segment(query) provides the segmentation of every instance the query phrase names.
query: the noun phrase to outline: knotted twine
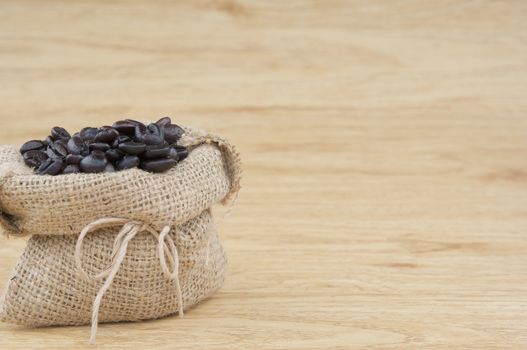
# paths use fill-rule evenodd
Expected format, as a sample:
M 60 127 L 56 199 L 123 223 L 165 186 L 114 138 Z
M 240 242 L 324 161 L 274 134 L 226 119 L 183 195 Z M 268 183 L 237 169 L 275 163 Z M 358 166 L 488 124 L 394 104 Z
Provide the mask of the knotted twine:
M 172 238 L 169 234 L 171 230 L 170 226 L 165 226 L 159 233 L 147 224 L 137 221 L 119 218 L 102 218 L 94 221 L 85 226 L 79 236 L 76 245 L 74 257 L 78 273 L 87 282 L 99 281 L 106 278 L 94 300 L 92 311 L 91 330 L 90 343 L 95 344 L 98 325 L 98 315 L 101 302 L 104 295 L 111 285 L 126 255 L 128 243 L 138 234 L 145 231 L 153 235 L 158 241 L 158 247 L 159 263 L 164 274 L 167 279 L 174 281 L 176 289 L 176 294 L 178 302 L 178 312 L 180 317 L 183 317 L 183 308 L 182 293 L 179 278 L 179 259 L 176 246 Z M 93 275 L 89 275 L 83 267 L 81 262 L 83 240 L 90 233 L 98 229 L 115 226 L 123 224 L 114 241 L 112 251 L 110 265 L 105 269 Z M 170 266 L 167 266 L 167 258 Z

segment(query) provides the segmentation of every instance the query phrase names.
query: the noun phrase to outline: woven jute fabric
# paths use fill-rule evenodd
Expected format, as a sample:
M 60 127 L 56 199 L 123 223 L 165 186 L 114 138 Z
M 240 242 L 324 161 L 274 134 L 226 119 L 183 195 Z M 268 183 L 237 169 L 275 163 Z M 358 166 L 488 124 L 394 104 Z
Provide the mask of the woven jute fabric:
M 170 229 L 169 238 L 177 247 L 179 277 L 177 281 L 181 291 L 182 305 L 178 305 L 175 281 L 165 277 L 159 262 L 159 241 L 151 235 L 141 231 L 128 242 L 125 255 L 108 290 L 104 294 L 98 313 L 99 322 L 134 321 L 163 317 L 191 307 L 210 296 L 222 286 L 225 275 L 226 258 L 218 237 L 210 208 L 217 203 L 227 204 L 240 189 L 241 168 L 239 155 L 229 143 L 221 138 L 197 129 L 185 128 L 185 133 L 179 143 L 190 148 L 189 156 L 166 173 L 154 174 L 134 169 L 114 173 L 49 176 L 34 175 L 24 164 L 18 151 L 12 146 L 0 146 L 0 205 L 2 230 L 9 236 L 30 236 L 26 247 L 15 268 L 0 302 L 0 320 L 30 326 L 78 325 L 91 323 L 94 299 L 102 284 L 102 280 L 84 280 L 79 274 L 74 252 L 82 229 L 91 223 L 102 218 L 119 218 L 142 224 L 156 230 Z M 99 228 L 84 238 L 80 259 L 87 274 L 94 275 L 112 265 L 113 246 L 120 227 Z

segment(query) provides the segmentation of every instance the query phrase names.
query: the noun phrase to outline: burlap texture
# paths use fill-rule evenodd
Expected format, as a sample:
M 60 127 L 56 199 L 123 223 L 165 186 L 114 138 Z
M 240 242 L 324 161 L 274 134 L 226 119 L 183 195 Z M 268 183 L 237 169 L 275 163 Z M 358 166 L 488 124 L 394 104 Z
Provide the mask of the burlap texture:
M 217 235 L 211 215 L 211 206 L 219 202 L 225 203 L 239 190 L 241 173 L 239 156 L 232 146 L 221 138 L 195 129 L 186 128 L 181 142 L 191 150 L 188 157 L 166 173 L 154 174 L 135 169 L 105 174 L 77 174 L 54 176 L 33 175 L 14 147 L 0 146 L 0 208 L 4 232 L 12 236 L 31 235 L 23 255 L 19 259 L 0 304 L 0 320 L 30 326 L 71 325 L 90 323 L 93 299 L 101 286 L 101 281 L 86 281 L 80 278 L 74 262 L 75 243 L 82 228 L 94 220 L 109 217 L 123 218 L 143 222 L 158 230 L 165 226 L 173 228 L 170 235 L 175 243 L 179 256 L 179 281 L 181 285 L 184 309 L 189 308 L 211 295 L 221 287 L 225 275 L 226 259 Z M 179 307 L 174 289 L 174 282 L 163 276 L 159 263 L 156 238 L 147 234 L 139 234 L 130 241 L 125 258 L 108 291 L 104 294 L 99 313 L 99 322 L 130 321 L 157 318 L 175 313 Z M 88 273 L 95 273 L 107 267 L 111 260 L 113 240 L 120 227 L 101 229 L 85 237 L 81 260 Z

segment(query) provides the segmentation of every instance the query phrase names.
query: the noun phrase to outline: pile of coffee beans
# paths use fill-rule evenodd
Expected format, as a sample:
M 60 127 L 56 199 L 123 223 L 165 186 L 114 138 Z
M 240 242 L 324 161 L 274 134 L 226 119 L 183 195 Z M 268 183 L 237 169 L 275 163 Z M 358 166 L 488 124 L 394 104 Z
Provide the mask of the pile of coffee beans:
M 64 128 L 58 127 L 52 128 L 51 133 L 44 141 L 32 140 L 25 143 L 20 150 L 27 165 L 36 169 L 36 173 L 42 175 L 53 175 L 79 173 L 92 173 L 113 172 L 137 167 L 150 172 L 158 173 L 166 171 L 188 156 L 188 150 L 184 147 L 176 144 L 184 132 L 182 128 L 172 123 L 170 118 L 164 117 L 154 123 L 146 125 L 138 121 L 127 119 L 115 122 L 112 126 L 104 126 L 99 128 L 87 127 L 72 136 Z

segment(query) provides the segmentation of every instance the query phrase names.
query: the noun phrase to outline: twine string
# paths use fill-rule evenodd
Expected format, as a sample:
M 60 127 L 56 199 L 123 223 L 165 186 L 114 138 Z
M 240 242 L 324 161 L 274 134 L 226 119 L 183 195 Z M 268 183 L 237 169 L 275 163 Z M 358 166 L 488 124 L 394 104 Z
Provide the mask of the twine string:
M 82 230 L 77 240 L 74 257 L 77 270 L 82 279 L 90 283 L 94 281 L 98 281 L 105 279 L 94 300 L 92 311 L 90 343 L 95 344 L 98 325 L 98 318 L 100 306 L 103 296 L 110 287 L 126 255 L 129 242 L 140 232 L 147 232 L 153 235 L 158 241 L 158 251 L 160 267 L 163 273 L 167 279 L 174 281 L 176 289 L 176 294 L 178 302 L 178 312 L 180 317 L 183 317 L 183 310 L 182 293 L 179 278 L 179 258 L 176 246 L 172 238 L 169 234 L 171 230 L 170 226 L 165 226 L 159 233 L 148 225 L 141 222 L 118 218 L 102 218 L 94 221 L 85 226 Z M 101 271 L 90 276 L 82 265 L 82 250 L 83 242 L 86 236 L 95 230 L 107 227 L 112 227 L 118 225 L 123 225 L 115 238 L 113 244 L 110 265 L 105 268 Z

